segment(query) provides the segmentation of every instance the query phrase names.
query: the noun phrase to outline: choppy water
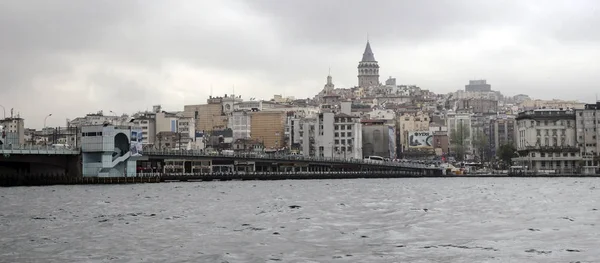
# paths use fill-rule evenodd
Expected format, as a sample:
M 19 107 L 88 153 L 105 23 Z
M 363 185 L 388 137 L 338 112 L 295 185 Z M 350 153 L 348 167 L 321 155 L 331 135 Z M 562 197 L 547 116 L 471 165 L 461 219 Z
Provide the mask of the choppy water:
M 71 186 L 0 188 L 0 261 L 5 262 L 578 262 L 598 262 L 600 258 L 600 210 L 600 179 L 573 179 L 449 178 L 443 179 L 336 180 L 329 181 L 213 182 L 125 185 Z

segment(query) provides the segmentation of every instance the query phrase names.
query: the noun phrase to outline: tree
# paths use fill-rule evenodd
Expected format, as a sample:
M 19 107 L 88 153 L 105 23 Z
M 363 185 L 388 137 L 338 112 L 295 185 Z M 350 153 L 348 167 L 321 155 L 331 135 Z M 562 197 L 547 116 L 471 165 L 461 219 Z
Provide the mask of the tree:
M 474 148 L 477 152 L 477 154 L 482 162 L 484 161 L 488 161 L 489 160 L 489 156 L 488 154 L 490 150 L 490 145 L 488 136 L 483 132 L 479 131 L 480 132 L 476 133 L 473 139 L 473 144 Z
M 515 145 L 508 143 L 510 144 L 505 144 L 500 147 L 497 152 L 497 155 L 499 159 L 503 162 L 505 166 L 509 166 L 512 165 L 512 158 L 514 158 L 518 157 L 518 155 L 514 146 Z
M 451 130 L 450 143 L 458 161 L 463 161 L 466 153 L 467 146 L 467 142 L 470 136 L 470 131 L 469 126 L 461 122 L 456 124 L 455 128 Z

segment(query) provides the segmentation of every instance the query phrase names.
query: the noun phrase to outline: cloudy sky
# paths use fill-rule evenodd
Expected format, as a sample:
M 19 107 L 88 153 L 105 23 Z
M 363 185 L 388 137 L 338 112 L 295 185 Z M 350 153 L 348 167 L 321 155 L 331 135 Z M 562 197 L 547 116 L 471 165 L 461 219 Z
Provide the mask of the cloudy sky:
M 182 110 L 184 104 L 201 104 L 208 96 L 234 92 L 244 97 L 271 98 L 273 93 L 300 98 L 311 97 L 321 90 L 330 66 L 336 87 L 349 87 L 357 84 L 356 71 L 368 35 L 380 66 L 381 80 L 393 75 L 401 84 L 414 84 L 437 93 L 445 93 L 463 88 L 470 78 L 483 78 L 506 95 L 524 93 L 542 99 L 561 98 L 593 102 L 600 82 L 600 2 L 592 0 L 506 0 L 502 1 L 458 0 L 376 0 L 372 1 L 344 0 L 230 0 L 208 1 L 201 0 L 149 1 L 3 0 L 0 5 L 0 103 L 8 113 L 12 107 L 26 119 L 26 126 L 40 128 L 46 115 L 52 113 L 48 126 L 65 125 L 65 120 L 100 110 L 126 113 L 149 109 L 158 103 L 168 110 Z

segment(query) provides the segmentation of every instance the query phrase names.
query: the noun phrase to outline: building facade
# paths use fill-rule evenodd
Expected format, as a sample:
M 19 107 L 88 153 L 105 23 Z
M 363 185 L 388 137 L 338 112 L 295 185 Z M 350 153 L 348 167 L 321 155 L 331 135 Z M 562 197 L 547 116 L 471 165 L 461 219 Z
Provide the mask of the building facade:
M 530 170 L 535 171 L 568 172 L 572 172 L 578 169 L 581 158 L 576 136 L 576 115 L 573 110 L 557 109 L 540 109 L 521 112 L 516 118 L 517 124 L 517 151 L 520 157 L 513 159 L 518 165 L 526 166 Z
M 468 85 L 465 85 L 465 91 L 468 92 L 490 92 L 491 90 L 491 85 L 486 83 L 488 82 L 485 80 L 470 80 Z
M 288 145 L 285 139 L 285 129 L 286 113 L 281 111 L 258 111 L 251 113 L 251 138 L 264 144 L 266 150 L 279 150 L 284 148 Z
M 576 127 L 577 145 L 580 149 L 580 153 L 582 158 L 582 167 L 585 173 L 598 173 L 600 166 L 600 143 L 599 139 L 600 137 L 600 101 L 595 104 L 589 104 L 585 105 L 584 109 L 576 110 Z
M 0 120 L 0 144 L 9 145 L 21 145 L 25 144 L 25 134 L 24 119 L 17 117 L 11 117 Z
M 233 130 L 233 140 L 242 139 L 247 139 L 251 137 L 251 115 L 252 117 L 251 111 L 245 110 L 235 110 L 230 118 L 228 127 Z
M 377 156 L 394 159 L 396 158 L 396 134 L 394 126 L 386 125 L 386 120 L 361 120 L 362 128 L 362 154 L 364 157 L 369 156 Z
M 449 111 L 446 116 L 446 125 L 448 129 L 448 135 L 450 143 L 450 148 L 452 152 L 458 153 L 457 149 L 461 146 L 464 150 L 465 156 L 460 156 L 467 160 L 473 158 L 473 137 L 472 120 L 473 114 L 468 112 L 457 112 Z
M 142 131 L 137 128 L 132 129 L 131 127 L 98 125 L 94 126 L 85 126 L 81 128 L 82 136 L 81 150 L 82 152 L 82 173 L 84 177 L 132 177 L 136 176 L 136 158 L 141 155 L 141 145 L 138 145 L 141 136 L 137 135 Z
M 501 146 L 509 144 L 515 146 L 517 141 L 517 123 L 515 117 L 517 116 L 504 115 L 502 116 L 497 116 L 490 119 L 488 133 L 491 152 L 491 156 L 497 156 L 498 150 Z
M 362 159 L 362 133 L 361 124 L 358 118 L 344 113 L 325 112 L 319 114 L 316 119 L 315 128 L 315 156 L 337 158 L 345 158 Z

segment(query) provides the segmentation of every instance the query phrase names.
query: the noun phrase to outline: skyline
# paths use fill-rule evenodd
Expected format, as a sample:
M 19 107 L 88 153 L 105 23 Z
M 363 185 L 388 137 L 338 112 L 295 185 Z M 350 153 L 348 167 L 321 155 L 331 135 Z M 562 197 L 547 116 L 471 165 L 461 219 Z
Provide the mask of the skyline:
M 505 1 L 498 3 L 471 1 L 431 1 L 411 2 L 381 1 L 375 6 L 366 1 L 315 1 L 291 2 L 259 1 L 179 1 L 175 6 L 162 2 L 84 2 L 61 0 L 50 3 L 42 1 L 5 1 L 0 11 L 0 33 L 8 37 L 0 44 L 0 79 L 0 102 L 9 114 L 11 108 L 20 113 L 30 127 L 39 127 L 49 112 L 48 126 L 64 125 L 65 120 L 100 110 L 127 113 L 148 109 L 159 103 L 167 110 L 182 109 L 184 104 L 204 104 L 211 91 L 217 97 L 235 90 L 236 96 L 270 99 L 274 93 L 299 98 L 312 97 L 322 89 L 330 68 L 337 89 L 357 86 L 356 69 L 368 37 L 379 64 L 382 83 L 390 76 L 397 78 L 399 84 L 412 84 L 439 94 L 463 89 L 470 79 L 487 79 L 493 89 L 507 95 L 525 94 L 542 99 L 557 98 L 592 103 L 599 80 L 600 33 L 592 28 L 600 19 L 597 14 L 600 4 L 593 1 Z

